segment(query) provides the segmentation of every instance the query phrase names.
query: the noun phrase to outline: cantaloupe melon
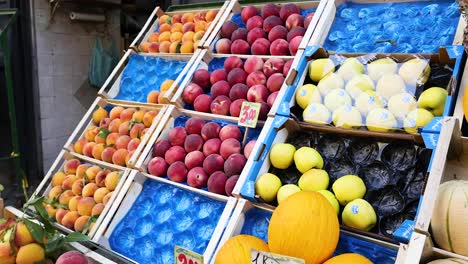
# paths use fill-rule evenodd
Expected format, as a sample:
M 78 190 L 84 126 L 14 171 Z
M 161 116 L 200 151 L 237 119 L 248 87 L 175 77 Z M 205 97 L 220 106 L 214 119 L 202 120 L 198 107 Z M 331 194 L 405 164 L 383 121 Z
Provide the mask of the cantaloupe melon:
M 434 240 L 437 246 L 445 250 L 451 251 L 458 254 L 468 256 L 468 181 L 460 180 L 456 180 L 446 182 L 440 185 L 431 221 L 431 229 Z
M 452 258 L 449 258 L 445 259 L 440 259 L 432 261 L 426 264 L 468 264 L 468 261 L 462 260 L 463 259 Z
M 356 264 L 370 264 L 374 263 L 367 258 L 359 254 L 353 253 L 346 253 L 334 257 L 330 259 L 323 263 L 324 264 L 351 264 L 349 263 Z
M 215 264 L 247 264 L 251 263 L 251 249 L 255 249 L 259 251 L 269 252 L 268 245 L 262 240 L 254 236 L 246 235 L 237 235 L 227 240 L 217 253 L 215 259 Z

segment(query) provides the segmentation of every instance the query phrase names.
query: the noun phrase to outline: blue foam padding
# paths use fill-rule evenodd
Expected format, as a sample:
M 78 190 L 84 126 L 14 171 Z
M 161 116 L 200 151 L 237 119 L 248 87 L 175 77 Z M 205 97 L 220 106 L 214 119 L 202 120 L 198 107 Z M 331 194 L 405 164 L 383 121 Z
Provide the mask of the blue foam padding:
M 435 53 L 440 46 L 452 45 L 460 17 L 459 7 L 456 1 L 450 0 L 441 0 L 437 1 L 421 1 L 398 3 L 387 3 L 365 4 L 346 2 L 337 7 L 335 19 L 323 47 L 337 52 L 366 52 L 389 53 Z M 393 40 L 396 45 L 386 42 L 376 43 L 384 40 Z
M 178 245 L 203 255 L 211 238 L 222 213 L 226 205 L 225 202 L 219 201 L 167 184 L 148 179 L 144 183 L 142 191 L 130 209 L 111 234 L 109 241 L 111 249 L 139 263 L 174 263 L 174 246 Z

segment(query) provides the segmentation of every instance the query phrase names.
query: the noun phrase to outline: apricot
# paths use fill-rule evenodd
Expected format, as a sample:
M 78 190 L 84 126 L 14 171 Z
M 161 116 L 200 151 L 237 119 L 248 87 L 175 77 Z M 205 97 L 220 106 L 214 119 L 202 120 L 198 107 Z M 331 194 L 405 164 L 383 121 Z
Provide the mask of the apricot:
M 82 194 L 83 197 L 91 197 L 95 194 L 94 193 L 98 188 L 98 186 L 94 183 L 88 183 L 83 187 Z
M 159 36 L 160 50 L 161 48 L 161 44 L 166 41 L 170 41 L 171 33 L 170 31 L 164 31 L 166 32 L 162 32 Z
M 74 224 L 76 221 L 80 216 L 79 212 L 73 211 L 69 212 L 63 217 L 63 218 L 61 222 L 62 225 L 69 229 L 73 229 L 74 228 Z
M 162 24 L 161 26 L 160 24 L 159 31 L 160 35 L 159 36 L 159 42 L 161 42 L 161 36 L 163 33 L 170 32 L 171 30 L 171 25 L 167 24 Z
M 97 204 L 93 207 L 91 215 L 93 216 L 100 215 L 102 212 L 104 208 L 104 204 L 103 203 L 99 203 Z
M 74 151 L 79 154 L 83 154 L 83 149 L 85 144 L 88 142 L 86 138 L 82 138 L 75 142 L 75 143 L 73 147 Z
M 143 42 L 139 45 L 139 49 L 141 52 L 148 53 L 150 44 L 152 43 L 148 42 Z
M 160 89 L 161 92 L 164 92 L 170 89 L 170 88 L 174 82 L 175 81 L 171 79 L 167 79 L 169 80 L 166 80 L 161 84 Z
M 104 187 L 105 185 L 105 179 L 110 172 L 109 170 L 104 170 L 106 171 L 102 171 L 96 176 L 96 180 L 95 182 L 98 187 Z
M 89 169 L 89 166 L 85 164 L 82 164 L 77 167 L 75 175 L 80 179 L 83 179 L 85 175 L 87 169 Z
M 25 222 L 18 222 L 16 226 L 16 231 L 14 239 L 15 245 L 18 247 L 20 247 L 31 243 L 34 242 L 34 237 L 33 239 L 32 235 L 29 230 L 24 223 Z
M 94 147 L 97 144 L 94 142 L 90 142 L 86 143 L 83 149 L 83 155 L 84 155 L 91 158 L 93 157 L 92 155 L 92 151 Z
M 132 164 L 130 164 L 130 160 L 134 152 L 135 151 L 129 151 L 126 156 L 125 159 L 125 164 L 127 167 L 131 167 Z
M 49 191 L 48 198 L 51 199 L 52 199 L 59 196 L 62 192 L 62 190 L 61 186 L 55 186 Z
M 101 170 L 100 168 L 96 166 L 92 166 L 85 171 L 85 175 L 87 180 L 92 181 L 96 178 L 96 176 Z
M 60 171 L 56 173 L 55 173 L 52 178 L 51 184 L 53 185 L 51 186 L 61 186 L 64 178 L 65 178 L 66 174 Z
M 116 144 L 117 140 L 119 137 L 120 136 L 119 133 L 114 132 L 112 133 L 111 133 L 107 136 L 106 141 L 106 145 L 108 146 L 112 146 Z
M 171 18 L 172 25 L 174 23 L 179 23 L 181 22 L 182 14 L 174 14 Z
M 159 41 L 159 33 L 155 32 L 156 33 L 152 33 L 149 37 L 148 41 L 151 43 L 154 43 Z
M 76 175 L 70 174 L 72 175 L 67 175 L 64 179 L 61 186 L 63 190 L 67 189 L 71 189 L 73 184 L 78 178 Z
M 61 208 L 58 208 L 55 216 L 57 222 L 61 224 L 62 221 L 64 217 L 69 211 L 65 209 Z
M 112 163 L 112 157 L 116 150 L 114 147 L 108 147 L 104 149 L 101 155 L 101 159 L 106 162 L 111 163 Z
M 187 41 L 193 41 L 193 37 L 195 33 L 192 31 L 188 31 L 184 33 L 182 38 L 182 42 L 185 43 Z
M 68 206 L 69 202 L 74 195 L 74 193 L 70 190 L 65 190 L 59 197 L 59 203 L 63 205 Z
M 74 224 L 74 230 L 77 232 L 82 232 L 84 229 L 86 225 L 90 218 L 90 216 L 82 215 L 84 216 L 81 216 L 77 219 L 76 220 Z
M 82 198 L 81 196 L 75 196 L 71 198 L 68 205 L 70 211 L 77 211 L 77 207 L 78 203 Z
M 158 114 L 154 111 L 148 111 L 148 113 L 147 111 L 143 117 L 143 119 L 142 121 L 145 126 L 146 127 L 150 127 L 153 122 L 154 117 Z
M 159 91 L 155 90 L 151 91 L 147 96 L 147 102 L 150 103 L 157 104 L 157 99 L 159 95 Z
M 193 53 L 194 51 L 194 46 L 193 42 L 189 41 L 187 41 L 183 43 L 180 48 L 180 53 L 185 54 L 189 53 Z
M 173 25 L 172 23 L 171 29 L 171 33 L 178 32 L 182 33 L 183 31 L 183 24 L 179 23 L 174 23 Z
M 130 122 L 128 121 L 126 121 L 122 123 L 119 127 L 118 134 L 121 135 L 128 135 L 130 130 Z
M 107 204 L 110 200 L 113 193 L 114 192 L 110 192 L 103 197 L 103 201 L 102 201 L 105 207 L 106 204 L 107 206 Z
M 89 126 L 85 131 L 85 138 L 87 141 L 88 142 L 92 142 L 97 134 L 98 134 L 99 130 L 99 128 L 95 126 Z
M 80 195 L 82 194 L 83 186 L 83 180 L 79 179 L 75 181 L 72 186 L 72 189 L 71 189 L 74 195 Z
M 159 51 L 162 53 L 169 53 L 171 42 L 168 40 L 161 42 L 159 47 Z
M 121 137 L 120 135 L 115 144 L 115 148 L 118 149 L 127 149 L 128 143 L 129 143 L 131 139 L 130 136 L 126 135 L 122 135 Z
M 136 110 L 133 108 L 129 108 L 125 109 L 121 112 L 120 117 L 120 118 L 122 122 L 129 121 L 132 119 L 133 115 L 134 114 Z
M 205 16 L 205 20 L 208 22 L 210 22 L 214 20 L 217 14 L 217 10 L 209 10 L 206 14 Z
M 204 21 L 199 21 L 195 23 L 195 32 L 205 31 L 206 29 L 206 22 Z
M 112 157 L 112 162 L 117 165 L 124 166 L 126 165 L 125 160 L 126 155 L 128 154 L 128 150 L 126 149 L 118 149 L 114 154 Z
M 120 176 L 119 172 L 112 172 L 108 174 L 105 180 L 105 184 L 106 188 L 110 191 L 114 191 L 119 181 L 120 177 Z
M 97 189 L 93 197 L 96 203 L 102 203 L 104 196 L 108 194 L 109 192 L 109 191 L 106 187 L 102 187 L 98 189 Z
M 53 205 L 47 204 L 44 206 L 50 218 L 51 217 L 55 217 L 57 210 L 57 209 L 52 206 Z
M 193 37 L 193 40 L 194 42 L 198 40 L 201 40 L 205 32 L 203 31 L 199 31 L 195 33 Z
M 10 256 L 12 248 L 11 249 L 10 241 L 6 241 L 4 242 L 0 242 L 0 259 L 5 259 Z M 14 264 L 15 262 L 13 258 L 13 262 L 10 262 Z
M 182 42 L 180 41 L 174 41 L 176 42 L 172 42 L 169 48 L 169 53 L 180 53 L 180 48 L 182 44 Z
M 131 139 L 136 138 L 141 138 L 141 132 L 146 128 L 144 124 L 140 123 L 138 123 L 134 125 L 133 126 L 131 129 L 129 134 Z
M 94 111 L 92 115 L 92 119 L 94 124 L 97 125 L 101 122 L 101 120 L 108 117 L 108 112 L 104 109 L 101 107 L 98 108 L 98 109 Z
M 139 110 L 135 112 L 132 117 L 132 121 L 136 122 L 140 122 L 141 123 L 143 119 L 144 115 L 147 111 L 148 110 Z
M 171 42 L 180 41 L 182 40 L 183 34 L 182 32 L 173 32 L 172 34 L 171 32 L 170 40 Z
M 123 122 L 119 119 L 121 118 L 115 118 L 117 119 L 113 119 L 109 125 L 108 129 L 110 133 L 117 132 L 119 132 L 119 128 L 122 123 Z
M 120 117 L 121 112 L 125 109 L 124 108 L 120 106 L 117 106 L 112 108 L 109 114 L 110 119 L 113 120 L 117 118 L 121 118 Z
M 171 21 L 171 17 L 167 15 L 162 15 L 159 19 L 159 23 L 161 24 L 165 24 L 170 22 Z
M 30 243 L 32 244 L 25 245 L 19 248 L 16 258 L 16 263 L 19 264 L 30 264 L 42 262 L 45 260 L 45 252 L 43 247 L 36 243 Z
M 65 175 L 66 174 L 72 174 L 76 173 L 76 170 L 79 165 L 80 165 L 80 161 L 77 159 L 70 159 L 65 162 L 63 167 Z
M 170 103 L 170 99 L 163 97 L 166 95 L 164 94 L 168 92 L 166 91 L 162 92 L 161 92 L 158 98 L 158 103 L 163 104 L 168 104 Z
M 194 22 L 194 14 L 192 13 L 185 13 L 182 15 L 181 22 L 185 24 L 186 23 L 190 22 Z
M 199 12 L 195 13 L 194 18 L 194 22 L 205 21 L 206 12 L 202 11 L 203 12 Z
M 78 201 L 77 207 L 77 211 L 79 214 L 80 215 L 85 215 L 90 216 L 92 211 L 92 209 L 95 205 L 96 204 L 94 199 L 91 197 L 84 197 Z M 63 220 L 62 221 L 63 223 Z
M 92 152 L 92 156 L 96 159 L 100 160 L 101 159 L 101 155 L 104 150 L 105 147 L 104 144 L 100 143 L 101 144 L 96 144 L 93 148 Z

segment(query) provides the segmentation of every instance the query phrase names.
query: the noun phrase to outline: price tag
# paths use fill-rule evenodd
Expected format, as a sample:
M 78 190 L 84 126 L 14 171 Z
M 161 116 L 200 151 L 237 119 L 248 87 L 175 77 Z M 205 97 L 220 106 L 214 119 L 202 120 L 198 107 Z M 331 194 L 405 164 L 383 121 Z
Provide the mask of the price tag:
M 260 103 L 247 102 L 243 102 L 240 113 L 239 118 L 238 125 L 246 127 L 255 128 L 257 123 L 261 107 Z
M 251 253 L 251 263 L 254 264 L 305 264 L 305 261 L 302 259 L 271 253 L 269 252 L 258 251 L 252 248 Z
M 175 246 L 174 251 L 174 263 L 177 264 L 203 264 L 203 256 L 199 254 L 184 248 L 177 246 Z

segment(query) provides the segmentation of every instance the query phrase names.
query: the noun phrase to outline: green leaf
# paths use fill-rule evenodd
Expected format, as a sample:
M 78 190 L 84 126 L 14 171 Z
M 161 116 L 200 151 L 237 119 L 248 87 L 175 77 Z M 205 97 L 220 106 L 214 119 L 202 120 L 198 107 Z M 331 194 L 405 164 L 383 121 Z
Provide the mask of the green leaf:
M 25 204 L 24 204 L 23 208 L 26 208 L 30 206 L 34 206 L 39 203 L 39 204 L 43 204 L 41 203 L 43 202 L 45 198 L 43 197 L 40 197 L 36 198 L 30 201 Z
M 108 135 L 111 132 L 106 128 L 104 127 L 100 129 L 98 133 L 98 136 L 101 138 L 106 139 Z
M 31 234 L 36 241 L 40 243 L 43 243 L 44 234 L 44 230 L 43 229 L 40 225 L 35 223 L 30 220 L 25 218 L 24 220 L 23 218 L 24 223 Z
M 99 216 L 100 215 L 97 215 L 90 217 L 87 222 L 82 232 L 80 233 L 84 234 L 88 233 L 89 228 L 92 223 L 96 221 Z
M 70 242 L 77 242 L 88 241 L 89 239 L 89 237 L 81 233 L 77 232 L 72 232 L 74 233 L 71 233 L 65 237 L 65 242 L 69 243 Z
M 43 224 L 45 228 L 46 232 L 54 232 L 51 230 L 55 230 L 49 220 L 49 216 L 42 203 L 38 203 L 40 204 L 35 204 L 34 207 L 40 219 L 39 219 Z
M 54 238 L 49 240 L 48 241 L 45 245 L 46 253 L 47 255 L 50 254 L 59 249 L 65 244 L 65 240 L 64 237 L 57 235 L 58 236 L 54 236 Z

